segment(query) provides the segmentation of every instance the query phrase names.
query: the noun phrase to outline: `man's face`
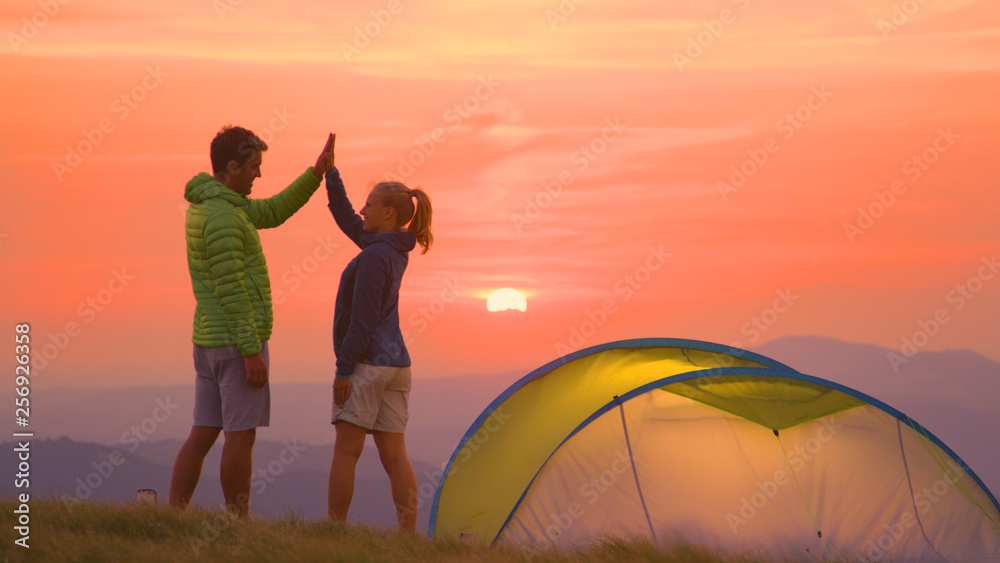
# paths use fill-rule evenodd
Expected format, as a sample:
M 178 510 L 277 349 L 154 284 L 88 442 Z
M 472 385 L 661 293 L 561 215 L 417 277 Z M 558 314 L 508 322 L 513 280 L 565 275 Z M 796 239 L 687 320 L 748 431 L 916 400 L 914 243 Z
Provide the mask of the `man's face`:
M 252 189 L 252 185 L 255 179 L 261 177 L 262 151 L 255 151 L 252 157 L 245 162 L 242 166 L 235 165 L 235 161 L 231 161 L 229 167 L 229 182 L 228 187 L 234 191 L 245 195 L 249 195 Z

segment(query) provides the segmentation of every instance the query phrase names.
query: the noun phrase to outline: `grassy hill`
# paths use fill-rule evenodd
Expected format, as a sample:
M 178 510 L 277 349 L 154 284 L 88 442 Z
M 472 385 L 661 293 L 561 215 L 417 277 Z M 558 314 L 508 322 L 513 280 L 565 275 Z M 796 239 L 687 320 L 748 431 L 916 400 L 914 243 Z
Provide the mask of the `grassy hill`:
M 181 445 L 180 441 L 145 441 L 133 452 L 126 447 L 74 442 L 65 437 L 54 440 L 40 439 L 32 442 L 31 490 L 33 499 L 70 497 L 91 502 L 134 502 L 137 488 L 154 488 L 160 491 L 161 501 L 166 498 L 174 458 Z M 275 442 L 257 439 L 254 449 L 254 475 L 251 488 L 251 504 L 254 514 L 269 518 L 279 518 L 291 510 L 307 519 L 325 518 L 327 513 L 326 492 L 333 444 L 316 446 L 289 442 Z M 396 518 L 391 498 L 390 485 L 374 447 L 370 443 L 361 456 L 356 470 L 355 499 L 348 518 L 352 522 L 387 527 L 395 524 Z M 219 478 L 222 444 L 221 438 L 204 461 L 201 478 L 192 500 L 192 504 L 211 509 L 222 506 L 224 501 Z M 440 472 L 435 473 L 435 467 L 414 459 L 413 464 L 421 493 L 421 503 L 418 512 L 418 531 L 426 532 L 431 502 Z M 0 460 L 0 475 L 15 475 L 17 461 L 16 455 L 1 455 Z M 12 479 L 0 479 L 0 499 L 14 498 L 19 491 Z M 0 451 L 11 452 L 17 443 L 0 441 Z M 115 451 L 124 461 L 113 467 L 107 462 Z
M 105 561 L 109 562 L 242 561 L 448 562 L 494 562 L 527 561 L 543 563 L 629 561 L 705 563 L 709 562 L 758 561 L 752 558 L 723 559 L 706 552 L 683 546 L 666 552 L 646 542 L 608 542 L 582 552 L 572 553 L 524 551 L 508 547 L 467 546 L 457 539 L 436 538 L 339 523 L 305 521 L 291 514 L 279 520 L 254 519 L 243 522 L 224 513 L 192 508 L 181 513 L 162 506 L 94 503 L 83 502 L 71 506 L 56 500 L 31 501 L 29 550 L 15 545 L 15 502 L 0 500 L 0 560 L 43 562 Z

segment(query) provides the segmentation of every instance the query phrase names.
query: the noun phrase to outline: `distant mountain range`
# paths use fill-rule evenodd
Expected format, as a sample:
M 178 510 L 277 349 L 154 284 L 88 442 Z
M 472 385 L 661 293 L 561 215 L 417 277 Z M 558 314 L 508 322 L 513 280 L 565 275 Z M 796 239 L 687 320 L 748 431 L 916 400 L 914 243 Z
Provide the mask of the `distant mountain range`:
M 156 488 L 165 503 L 173 457 L 190 428 L 193 397 L 192 386 L 116 388 L 56 388 L 35 392 L 32 413 L 32 493 L 96 499 L 134 500 L 137 487 Z M 1000 451 L 995 444 L 1000 428 L 1000 364 L 970 351 L 918 352 L 901 364 L 886 348 L 816 337 L 784 337 L 753 349 L 806 374 L 834 381 L 872 396 L 918 420 L 960 456 L 996 495 L 1000 490 Z M 272 386 L 272 427 L 259 430 L 254 460 L 257 473 L 252 489 L 253 512 L 276 517 L 290 511 L 308 519 L 325 517 L 327 481 L 334 432 L 328 420 L 332 395 L 330 383 L 279 383 Z M 419 527 L 426 529 L 430 505 L 442 469 L 464 432 L 493 399 L 525 373 L 499 374 L 416 381 L 411 396 L 407 442 L 420 487 Z M 370 440 L 358 467 L 358 480 L 350 519 L 393 527 L 395 519 L 386 478 Z M 194 502 L 211 507 L 223 504 L 218 478 L 220 445 L 208 456 Z M 0 456 L 0 473 L 13 475 L 14 456 Z M 0 498 L 13 496 L 13 479 L 0 480 Z M 0 445 L 6 452 L 13 445 Z
M 64 436 L 73 440 L 133 448 L 136 442 L 184 440 L 191 428 L 194 396 L 193 384 L 156 387 L 102 388 L 53 388 L 35 392 L 33 396 L 31 428 L 37 437 L 55 438 Z M 412 457 L 437 466 L 446 462 L 458 441 L 474 420 L 495 397 L 524 374 L 508 374 L 417 380 L 411 393 L 407 446 Z M 332 444 L 335 436 L 330 420 L 333 386 L 329 383 L 274 383 L 271 387 L 271 426 L 258 430 L 257 439 L 271 441 L 296 440 L 305 444 Z

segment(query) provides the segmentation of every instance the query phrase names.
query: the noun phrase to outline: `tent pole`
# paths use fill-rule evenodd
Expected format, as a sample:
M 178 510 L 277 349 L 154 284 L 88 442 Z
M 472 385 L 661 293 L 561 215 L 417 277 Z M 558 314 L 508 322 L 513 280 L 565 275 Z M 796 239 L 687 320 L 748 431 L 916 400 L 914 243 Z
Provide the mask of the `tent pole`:
M 639 481 L 635 464 L 623 407 L 623 403 L 617 395 L 613 398 L 618 404 L 620 412 L 624 434 L 635 481 L 639 497 L 651 535 L 653 543 L 657 544 L 657 537 L 647 508 Z
M 902 422 L 897 418 L 897 433 L 901 457 L 904 469 L 910 494 L 910 498 L 913 508 L 915 517 L 923 537 L 927 544 L 939 558 L 945 559 L 937 550 L 934 545 L 928 537 L 926 533 L 915 502 L 915 495 L 913 488 L 911 477 L 905 452 L 902 439 L 901 428 Z

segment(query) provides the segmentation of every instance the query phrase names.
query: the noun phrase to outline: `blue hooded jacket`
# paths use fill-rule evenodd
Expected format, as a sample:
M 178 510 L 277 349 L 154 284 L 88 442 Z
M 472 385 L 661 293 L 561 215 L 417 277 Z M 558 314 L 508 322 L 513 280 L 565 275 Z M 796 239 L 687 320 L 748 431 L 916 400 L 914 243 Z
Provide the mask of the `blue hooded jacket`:
M 335 307 L 333 335 L 338 377 L 352 376 L 358 363 L 381 366 L 410 367 L 410 360 L 399 326 L 398 295 L 402 277 L 408 263 L 408 253 L 414 249 L 417 239 L 406 231 L 374 234 L 363 232 L 363 220 L 354 210 L 348 198 L 338 171 L 336 167 L 325 174 L 330 210 L 339 227 L 362 251 L 348 263 L 340 279 Z

